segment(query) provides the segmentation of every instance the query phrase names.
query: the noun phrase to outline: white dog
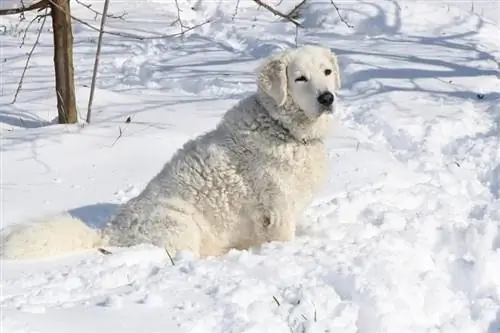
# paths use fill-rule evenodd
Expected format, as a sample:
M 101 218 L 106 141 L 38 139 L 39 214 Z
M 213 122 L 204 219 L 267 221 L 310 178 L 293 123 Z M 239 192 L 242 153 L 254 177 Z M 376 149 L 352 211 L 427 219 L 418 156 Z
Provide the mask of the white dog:
M 336 56 L 328 49 L 316 46 L 305 46 L 271 56 L 260 68 L 258 76 L 258 91 L 241 101 L 226 113 L 216 128 L 186 143 L 151 181 L 139 195 L 122 206 L 101 232 L 66 214 L 31 225 L 20 226 L 4 238 L 1 250 L 2 256 L 9 259 L 34 258 L 105 246 L 129 246 L 145 243 L 163 247 L 172 255 L 184 249 L 201 258 L 222 255 L 230 249 L 245 249 L 272 241 L 288 241 L 293 240 L 298 219 L 324 180 L 326 163 L 325 139 L 331 127 L 335 108 L 335 91 L 341 86 Z

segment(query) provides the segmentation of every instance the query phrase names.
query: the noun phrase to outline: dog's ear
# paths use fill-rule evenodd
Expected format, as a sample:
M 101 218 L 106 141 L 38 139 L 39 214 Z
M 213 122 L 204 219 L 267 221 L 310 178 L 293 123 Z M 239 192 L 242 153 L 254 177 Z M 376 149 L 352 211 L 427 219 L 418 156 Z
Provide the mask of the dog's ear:
M 286 102 L 288 86 L 286 69 L 287 68 L 286 58 L 283 52 L 267 60 L 259 67 L 258 74 L 258 87 L 261 89 L 275 100 L 278 106 L 282 106 Z
M 329 59 L 330 59 L 332 65 L 332 69 L 334 73 L 335 77 L 336 88 L 339 89 L 341 88 L 341 83 L 340 70 L 337 57 L 330 49 L 326 48 L 325 47 L 324 51 Z

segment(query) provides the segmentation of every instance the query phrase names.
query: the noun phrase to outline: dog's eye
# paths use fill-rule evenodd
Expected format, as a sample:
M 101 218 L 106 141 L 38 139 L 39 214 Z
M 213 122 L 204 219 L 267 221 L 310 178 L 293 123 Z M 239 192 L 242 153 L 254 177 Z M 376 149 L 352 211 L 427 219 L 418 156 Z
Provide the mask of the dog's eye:
M 307 82 L 307 78 L 305 76 L 301 76 L 297 78 L 294 80 L 297 82 Z
M 326 69 L 324 72 L 325 76 L 327 76 L 331 74 L 332 72 L 332 70 L 330 69 Z

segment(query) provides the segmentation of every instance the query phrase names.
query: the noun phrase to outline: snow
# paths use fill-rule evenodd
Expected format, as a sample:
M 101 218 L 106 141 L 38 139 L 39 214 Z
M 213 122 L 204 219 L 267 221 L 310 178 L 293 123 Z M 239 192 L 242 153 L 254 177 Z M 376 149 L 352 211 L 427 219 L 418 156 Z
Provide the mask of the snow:
M 2 261 L 1 306 L 1 332 L 18 333 L 246 332 L 473 333 L 494 333 L 500 330 L 500 60 L 500 5 L 495 1 L 469 2 L 410 1 L 338 2 L 342 15 L 354 28 L 343 25 L 329 1 L 314 1 L 300 12 L 305 28 L 296 36 L 295 27 L 256 7 L 253 1 L 241 1 L 235 18 L 235 2 L 178 0 L 185 27 L 211 21 L 179 38 L 129 39 L 114 35 L 105 35 L 91 125 L 56 125 L 51 122 L 56 116 L 49 18 L 33 57 L 17 101 L 11 104 L 25 60 L 37 33 L 34 22 L 23 46 L 19 47 L 32 13 L 21 23 L 16 16 L 0 17 L 0 87 L 2 226 L 6 227 L 67 209 L 90 224 L 101 225 L 117 206 L 138 193 L 184 141 L 214 126 L 228 107 L 255 89 L 254 69 L 262 58 L 278 50 L 306 43 L 327 45 L 338 54 L 343 78 L 337 124 L 328 142 L 331 162 L 328 181 L 300 223 L 295 242 L 276 242 L 243 251 L 234 250 L 220 258 L 196 260 L 186 252 L 170 260 L 162 249 L 146 245 L 114 250 L 111 256 L 92 251 L 31 262 Z M 174 1 L 111 2 L 110 12 L 126 18 L 108 20 L 108 30 L 146 36 L 179 33 Z M 97 33 L 74 21 L 74 55 L 79 116 L 85 118 Z M 74 2 L 73 14 L 98 27 L 99 19 L 86 8 Z M 277 7 L 286 12 L 296 3 L 286 1 Z M 100 9 L 101 1 L 91 0 L 94 9 Z
M 36 3 L 40 1 L 38 0 L 2 0 L 0 3 L 0 9 L 10 9 L 27 7 Z

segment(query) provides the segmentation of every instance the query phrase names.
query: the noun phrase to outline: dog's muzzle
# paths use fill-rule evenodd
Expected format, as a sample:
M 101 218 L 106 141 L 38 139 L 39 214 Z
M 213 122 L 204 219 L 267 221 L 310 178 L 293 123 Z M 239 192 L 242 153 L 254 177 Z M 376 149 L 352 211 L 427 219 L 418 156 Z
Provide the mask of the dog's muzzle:
M 322 105 L 322 106 L 329 107 L 333 104 L 334 100 L 334 95 L 330 92 L 327 91 L 319 95 L 317 98 L 318 103 Z
M 326 113 L 332 113 L 334 108 L 333 109 L 333 104 L 335 99 L 334 95 L 330 92 L 326 92 L 322 93 L 317 97 L 317 101 L 320 105 L 319 109 L 321 114 Z

